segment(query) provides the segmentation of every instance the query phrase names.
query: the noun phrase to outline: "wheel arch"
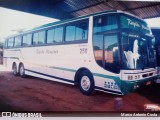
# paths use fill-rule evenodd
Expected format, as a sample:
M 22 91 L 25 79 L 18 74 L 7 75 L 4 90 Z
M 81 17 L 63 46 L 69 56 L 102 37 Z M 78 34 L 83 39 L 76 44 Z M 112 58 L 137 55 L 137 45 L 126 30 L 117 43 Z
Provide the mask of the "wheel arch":
M 79 77 L 82 72 L 82 71 L 86 70 L 89 71 L 93 76 L 92 72 L 87 68 L 83 67 L 81 68 L 79 68 L 76 73 L 74 79 L 75 82 L 73 83 L 76 85 L 78 85 L 79 81 Z

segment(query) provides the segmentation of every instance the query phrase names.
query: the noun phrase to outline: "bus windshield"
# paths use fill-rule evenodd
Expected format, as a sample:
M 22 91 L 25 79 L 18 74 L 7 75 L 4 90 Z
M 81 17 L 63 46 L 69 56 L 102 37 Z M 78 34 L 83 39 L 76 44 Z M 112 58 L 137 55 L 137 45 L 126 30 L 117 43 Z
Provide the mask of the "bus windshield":
M 123 54 L 122 61 L 122 69 L 142 69 L 142 70 L 146 68 L 155 67 L 154 48 L 154 38 L 153 38 L 146 36 L 142 36 L 134 34 L 132 34 L 122 33 L 122 56 Z

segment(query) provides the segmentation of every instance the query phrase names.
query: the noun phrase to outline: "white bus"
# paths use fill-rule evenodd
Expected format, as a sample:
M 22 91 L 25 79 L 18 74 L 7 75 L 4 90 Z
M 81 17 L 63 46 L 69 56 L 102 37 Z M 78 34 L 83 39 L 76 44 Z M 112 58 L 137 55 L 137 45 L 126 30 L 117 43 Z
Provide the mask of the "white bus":
M 81 92 L 86 95 L 91 95 L 96 90 L 102 91 L 119 95 L 124 95 L 144 85 L 148 85 L 157 79 L 154 50 L 154 38 L 147 24 L 141 19 L 131 14 L 120 11 L 105 11 L 102 12 L 80 17 L 48 24 L 35 28 L 29 31 L 6 38 L 4 46 L 4 65 L 12 68 L 14 75 L 19 75 L 22 77 L 28 75 L 41 78 L 78 86 Z

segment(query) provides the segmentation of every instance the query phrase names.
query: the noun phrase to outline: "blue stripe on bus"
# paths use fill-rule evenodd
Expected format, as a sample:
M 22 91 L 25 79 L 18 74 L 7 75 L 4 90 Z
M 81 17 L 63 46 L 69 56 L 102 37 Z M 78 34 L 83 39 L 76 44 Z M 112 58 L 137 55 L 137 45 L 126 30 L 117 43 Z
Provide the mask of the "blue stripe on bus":
M 50 66 L 49 68 L 51 68 L 55 69 L 68 71 L 72 72 L 76 72 L 76 70 L 72 69 L 65 68 L 59 67 Z
M 24 70 L 31 72 L 42 75 L 48 77 L 54 78 L 59 80 L 67 82 L 74 83 L 74 81 L 73 80 L 69 80 L 67 79 L 54 76 L 42 73 L 30 70 L 26 69 Z
M 95 86 L 95 89 L 101 90 L 107 92 L 113 93 L 121 95 L 123 94 L 120 92 L 107 89 L 101 87 Z
M 19 49 L 9 49 L 9 51 L 22 51 Z
M 18 59 L 19 61 L 19 58 L 17 57 L 2 57 L 5 58 L 14 59 Z

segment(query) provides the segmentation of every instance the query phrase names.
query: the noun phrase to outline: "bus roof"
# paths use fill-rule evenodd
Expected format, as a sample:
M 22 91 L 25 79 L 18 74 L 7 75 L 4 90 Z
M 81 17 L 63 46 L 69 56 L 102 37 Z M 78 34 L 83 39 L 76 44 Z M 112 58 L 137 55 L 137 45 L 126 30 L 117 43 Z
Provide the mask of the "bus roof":
M 75 18 L 73 18 L 61 21 L 54 22 L 40 26 L 32 29 L 32 30 L 36 30 L 47 27 L 52 26 L 59 24 L 61 24 L 67 22 L 76 20 L 91 17 L 89 16 L 94 16 L 103 14 L 112 13 L 124 13 L 137 18 L 142 20 L 142 19 L 134 15 L 123 11 L 117 10 L 109 10 L 111 11 L 106 11 L 98 12 L 86 15 Z
M 40 26 L 32 29 L 32 30 L 36 30 L 47 27 L 52 26 L 59 24 L 61 24 L 72 21 L 80 19 L 87 18 L 91 16 L 98 15 L 96 14 L 109 13 L 115 13 L 118 11 L 116 10 L 109 10 L 111 11 L 107 11 L 99 12 L 95 13 L 82 16 L 74 18 L 68 19 L 61 21 L 54 22 Z
M 126 12 L 119 10 L 110 10 L 108 11 L 97 12 L 95 13 L 86 15 L 75 18 L 73 18 L 61 21 L 54 22 L 42 25 L 34 28 L 30 30 L 25 31 L 21 33 L 17 33 L 17 34 L 6 37 L 6 39 L 12 37 L 25 34 L 30 33 L 34 31 L 36 31 L 47 28 L 47 27 L 51 27 L 57 25 L 63 24 L 68 22 L 72 22 L 77 20 L 85 18 L 89 18 L 91 16 L 95 16 L 104 14 L 113 13 L 122 13 L 127 14 L 143 21 L 144 20 L 134 15 L 127 12 Z

